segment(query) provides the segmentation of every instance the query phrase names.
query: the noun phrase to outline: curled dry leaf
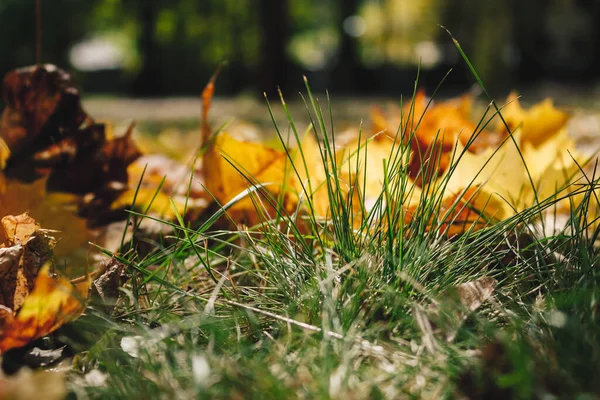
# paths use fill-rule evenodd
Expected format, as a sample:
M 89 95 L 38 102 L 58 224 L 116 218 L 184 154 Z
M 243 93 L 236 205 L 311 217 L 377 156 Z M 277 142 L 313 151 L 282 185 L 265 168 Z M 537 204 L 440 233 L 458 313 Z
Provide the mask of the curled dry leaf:
M 16 216 L 7 216 L 1 219 L 1 235 L 4 241 L 0 245 L 0 282 L 1 304 L 12 310 L 16 310 L 20 308 L 33 288 L 36 275 L 43 264 L 51 260 L 52 254 L 52 249 L 55 243 L 53 238 L 45 234 L 35 220 L 27 214 Z
M 105 267 L 104 273 L 97 278 L 93 283 L 91 287 L 91 292 L 92 304 L 98 304 L 107 314 L 111 313 L 115 305 L 118 295 L 119 289 L 126 279 L 125 270 L 125 266 L 113 257 Z
M 6 106 L 2 115 L 2 121 L 0 127 L 1 136 L 8 146 L 12 154 L 7 170 L 22 167 L 27 170 L 24 164 L 31 161 L 36 153 L 63 140 L 73 133 L 87 119 L 79 103 L 79 92 L 72 86 L 71 76 L 64 71 L 52 65 L 42 65 L 22 68 L 7 73 L 4 79 L 2 88 L 3 96 Z

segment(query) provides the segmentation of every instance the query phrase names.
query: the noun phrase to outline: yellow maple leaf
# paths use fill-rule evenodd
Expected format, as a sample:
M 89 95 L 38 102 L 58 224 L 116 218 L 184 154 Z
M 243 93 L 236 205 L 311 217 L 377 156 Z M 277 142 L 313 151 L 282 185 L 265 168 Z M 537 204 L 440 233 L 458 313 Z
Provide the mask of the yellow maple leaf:
M 355 203 L 355 212 L 362 208 L 369 211 L 383 191 L 385 179 L 391 179 L 393 184 L 401 184 L 401 180 L 405 179 L 409 195 L 404 206 L 411 206 L 419 199 L 421 191 L 408 176 L 401 178 L 397 171 L 401 171 L 409 158 L 410 154 L 406 155 L 407 149 L 401 149 L 399 144 L 390 136 L 380 133 L 368 139 L 354 139 L 337 152 L 338 166 L 340 174 L 338 178 L 349 188 L 358 185 L 360 189 L 353 194 L 362 194 L 365 204 Z M 387 171 L 383 165 L 387 164 Z
M 203 159 L 205 186 L 220 204 L 225 204 L 256 184 L 267 184 L 264 189 L 275 195 L 281 192 L 285 176 L 289 176 L 287 172 L 287 157 L 285 152 L 276 150 L 259 143 L 239 141 L 223 131 L 214 140 L 205 153 Z M 229 209 L 228 213 L 236 219 L 252 224 L 258 222 L 254 203 L 249 196 L 240 200 Z
M 501 110 L 501 114 L 512 132 L 520 127 L 522 132 L 521 139 L 521 145 L 528 142 L 534 146 L 538 146 L 545 141 L 551 138 L 564 127 L 569 118 L 569 114 L 554 107 L 552 100 L 548 99 L 534 105 L 528 110 L 521 107 L 517 93 L 511 93 L 506 102 L 506 106 Z M 498 123 L 498 131 L 504 131 L 505 127 L 503 122 L 499 119 Z

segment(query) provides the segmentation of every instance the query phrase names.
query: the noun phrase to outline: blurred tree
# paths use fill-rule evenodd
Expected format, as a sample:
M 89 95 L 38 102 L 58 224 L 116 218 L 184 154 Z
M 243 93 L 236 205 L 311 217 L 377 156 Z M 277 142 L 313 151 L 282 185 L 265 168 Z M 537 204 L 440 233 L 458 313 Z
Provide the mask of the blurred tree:
M 487 88 L 493 90 L 497 89 L 504 91 L 510 79 L 511 25 L 511 8 L 509 2 L 499 1 L 457 0 L 447 0 L 441 18 L 441 24 L 448 28 L 455 38 L 459 41 Z M 465 68 L 459 68 L 467 82 L 474 82 L 471 73 Z M 455 57 L 455 64 L 460 67 L 465 65 L 460 57 Z M 446 36 L 446 32 L 441 31 L 439 35 Z M 451 52 L 456 54 L 456 50 L 452 48 Z
M 547 0 L 529 0 L 527 1 L 511 0 L 511 7 L 513 26 L 512 32 L 514 40 L 515 54 L 517 58 L 517 62 L 516 71 L 518 80 L 524 82 L 531 82 L 538 79 L 543 69 L 543 61 L 545 53 L 548 49 L 546 37 L 544 30 L 545 26 L 546 16 L 551 2 Z
M 88 19 L 90 7 L 94 7 L 98 0 L 83 1 L 79 0 L 41 0 L 42 26 L 42 62 L 51 63 L 67 66 L 69 52 L 73 44 L 85 35 L 88 29 Z M 13 68 L 35 64 L 36 51 L 35 46 L 36 37 L 35 22 L 35 0 L 0 0 L 0 18 L 2 29 L 2 35 L 0 35 L 0 77 Z
M 136 3 L 136 14 L 137 19 L 140 23 L 140 28 L 138 37 L 139 49 L 142 57 L 141 64 L 141 69 L 138 73 L 133 85 L 133 89 L 136 94 L 147 96 L 163 94 L 164 92 L 162 85 L 161 73 L 160 62 L 160 50 L 158 47 L 156 30 L 159 10 L 158 8 L 159 0 L 138 0 Z
M 287 56 L 286 47 L 289 34 L 288 29 L 289 23 L 288 4 L 288 0 L 258 0 L 259 14 L 259 24 L 261 27 L 261 43 L 259 75 L 259 91 L 264 91 L 271 94 L 276 91 L 278 86 L 286 86 L 288 82 L 290 63 Z
M 127 59 L 121 70 L 78 73 L 81 83 L 95 82 L 94 90 L 121 92 L 140 95 L 198 94 L 208 78 L 222 61 L 229 60 L 229 66 L 223 70 L 218 89 L 222 94 L 248 90 L 273 93 L 279 85 L 290 88 L 300 83 L 302 74 L 308 74 L 315 89 L 334 88 L 336 92 L 370 93 L 387 91 L 397 94 L 400 87 L 411 86 L 420 59 L 422 84 L 438 83 L 449 67 L 456 67 L 450 78 L 454 85 L 464 87 L 473 80 L 443 31 L 436 24 L 447 26 L 464 48 L 487 84 L 503 89 L 514 82 L 537 82 L 542 79 L 598 79 L 600 72 L 600 0 L 513 0 L 499 1 L 459 0 L 101 0 L 41 0 L 43 27 L 42 61 L 55 63 L 69 69 L 69 52 L 73 45 L 98 39 L 117 41 Z M 3 34 L 0 38 L 0 74 L 19 66 L 35 63 L 35 0 L 0 0 L 0 18 Z
M 600 77 L 600 4 L 600 0 L 578 0 L 579 5 L 585 10 L 585 14 L 589 16 L 592 23 L 591 41 L 592 53 L 591 62 L 586 74 L 586 78 L 594 78 L 596 79 Z
M 340 44 L 333 77 L 333 84 L 337 91 L 341 89 L 352 92 L 358 89 L 362 89 L 360 67 L 361 63 L 358 45 L 356 38 L 352 31 L 353 20 L 357 19 L 361 0 L 338 0 L 338 11 L 337 26 L 340 39 Z

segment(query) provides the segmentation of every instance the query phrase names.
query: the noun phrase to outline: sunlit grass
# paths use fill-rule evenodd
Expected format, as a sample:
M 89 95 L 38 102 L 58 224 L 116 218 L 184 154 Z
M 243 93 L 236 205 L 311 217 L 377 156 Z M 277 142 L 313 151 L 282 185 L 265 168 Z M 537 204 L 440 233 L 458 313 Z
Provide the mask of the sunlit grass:
M 445 212 L 440 212 L 444 185 L 426 183 L 412 218 L 406 223 L 403 205 L 413 189 L 405 171 L 409 149 L 403 144 L 394 147 L 385 166 L 387 172 L 382 191 L 369 210 L 364 207 L 363 181 L 347 186 L 337 178 L 345 165 L 335 158 L 335 124 L 327 99 L 325 111 L 307 84 L 306 106 L 312 133 L 318 140 L 330 207 L 326 218 L 314 216 L 311 196 L 304 197 L 302 207 L 290 212 L 276 206 L 281 200 L 247 177 L 251 188 L 214 213 L 199 226 L 188 226 L 182 218 L 170 223 L 174 234 L 153 243 L 153 250 L 141 255 L 132 241 L 131 251 L 115 256 L 128 267 L 132 279 L 123 289 L 114 316 L 109 318 L 93 307 L 71 327 L 80 337 L 70 339 L 74 347 L 85 351 L 77 355 L 70 381 L 73 392 L 108 398 L 286 398 L 295 397 L 318 398 L 490 398 L 569 398 L 600 393 L 600 349 L 598 247 L 599 224 L 587 217 L 600 205 L 593 190 L 598 183 L 595 175 L 568 196 L 584 198 L 572 206 L 567 225 L 548 237 L 539 233 L 540 215 L 561 199 L 539 200 L 513 217 L 448 239 L 442 232 L 458 202 Z M 451 316 L 460 311 L 454 303 L 445 303 L 445 294 L 455 286 L 489 276 L 498 282 L 491 299 L 455 325 L 435 316 L 436 309 Z M 226 210 L 245 196 L 251 196 L 262 220 L 258 227 L 224 228 Z M 95 386 L 86 381 L 83 374 L 96 369 L 106 375 L 106 383 Z M 419 122 L 420 115 L 404 114 L 397 136 Z M 301 142 L 294 120 L 282 100 L 292 135 Z M 289 174 L 295 174 L 315 160 L 302 159 L 302 164 L 289 164 Z M 286 130 L 276 126 L 283 147 L 287 146 Z M 356 153 L 368 157 L 368 138 Z M 314 182 L 306 181 L 306 193 L 314 192 Z M 132 212 L 132 223 L 148 217 Z M 487 124 L 485 113 L 478 127 Z

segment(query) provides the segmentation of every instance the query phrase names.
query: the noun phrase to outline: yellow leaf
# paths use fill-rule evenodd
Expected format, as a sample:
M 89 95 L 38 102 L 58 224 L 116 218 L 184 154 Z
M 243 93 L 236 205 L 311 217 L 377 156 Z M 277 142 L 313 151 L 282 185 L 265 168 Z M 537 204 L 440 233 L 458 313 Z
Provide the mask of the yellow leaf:
M 141 188 L 137 192 L 137 197 L 135 190 L 128 190 L 122 193 L 111 205 L 112 211 L 127 209 L 131 209 L 133 204 L 135 209 L 145 213 L 148 209 L 148 214 L 153 214 L 169 220 L 174 220 L 176 216 L 171 204 L 170 197 L 160 191 L 156 194 L 156 189 L 152 188 L 151 189 Z M 183 215 L 185 204 L 177 200 L 173 199 L 174 204 L 180 214 Z M 133 203 L 135 197 L 135 204 Z
M 4 139 L 0 138 L 0 171 L 4 170 L 4 169 L 9 158 L 11 153 L 9 148 Z
M 507 100 L 507 104 L 501 111 L 502 116 L 513 132 L 520 126 L 522 131 L 521 140 L 521 144 L 528 142 L 535 146 L 538 146 L 552 137 L 563 128 L 570 117 L 568 113 L 559 110 L 554 107 L 552 100 L 548 99 L 534 105 L 528 110 L 522 109 L 516 93 L 512 93 Z M 505 129 L 503 123 L 499 119 L 498 127 L 501 131 Z
M 67 257 L 67 268 L 71 267 L 71 262 L 80 265 L 85 265 L 90 242 L 94 240 L 95 234 L 87 228 L 86 220 L 77 216 L 77 209 L 79 197 L 73 194 L 61 193 L 46 193 L 46 177 L 30 183 L 24 183 L 10 179 L 6 180 L 4 190 L 0 190 L 0 219 L 6 215 L 18 215 L 26 212 L 42 226 L 51 228 L 61 232 L 53 254 L 64 264 Z M 74 258 L 75 253 L 80 253 Z M 0 171 L 0 177 L 4 176 Z
M 318 217 L 326 217 L 329 213 L 329 199 L 326 182 L 327 177 L 321 154 L 321 150 L 317 141 L 311 132 L 306 132 L 299 146 L 290 152 L 295 171 L 290 168 L 289 176 L 290 176 L 291 187 L 295 190 L 295 196 L 291 196 L 289 203 L 286 208 L 290 211 L 302 197 L 305 202 L 307 198 L 311 200 L 314 215 Z
M 240 141 L 223 132 L 218 135 L 205 154 L 203 160 L 205 184 L 207 189 L 221 204 L 225 204 L 241 193 L 255 184 L 275 183 L 264 188 L 272 194 L 280 194 L 285 175 L 289 176 L 286 171 L 287 158 L 285 153 L 272 149 L 260 143 L 246 142 Z M 246 220 L 244 222 L 253 223 L 258 222 L 255 207 L 251 198 L 247 197 L 238 202 L 229 209 L 229 214 Z
M 395 181 L 391 184 L 399 184 L 400 179 L 394 171 L 401 170 L 406 162 L 407 154 L 400 149 L 400 145 L 390 136 L 383 134 L 378 134 L 369 139 L 360 140 L 356 138 L 339 151 L 337 155 L 340 174 L 339 178 L 350 188 L 358 184 L 360 191 L 364 196 L 364 208 L 369 211 L 383 190 L 386 177 L 385 163 L 387 164 L 388 175 Z M 412 188 L 405 206 L 413 204 L 420 197 L 420 189 L 416 187 L 409 177 L 404 177 L 407 181 L 408 188 Z M 355 208 L 362 206 L 358 203 Z

